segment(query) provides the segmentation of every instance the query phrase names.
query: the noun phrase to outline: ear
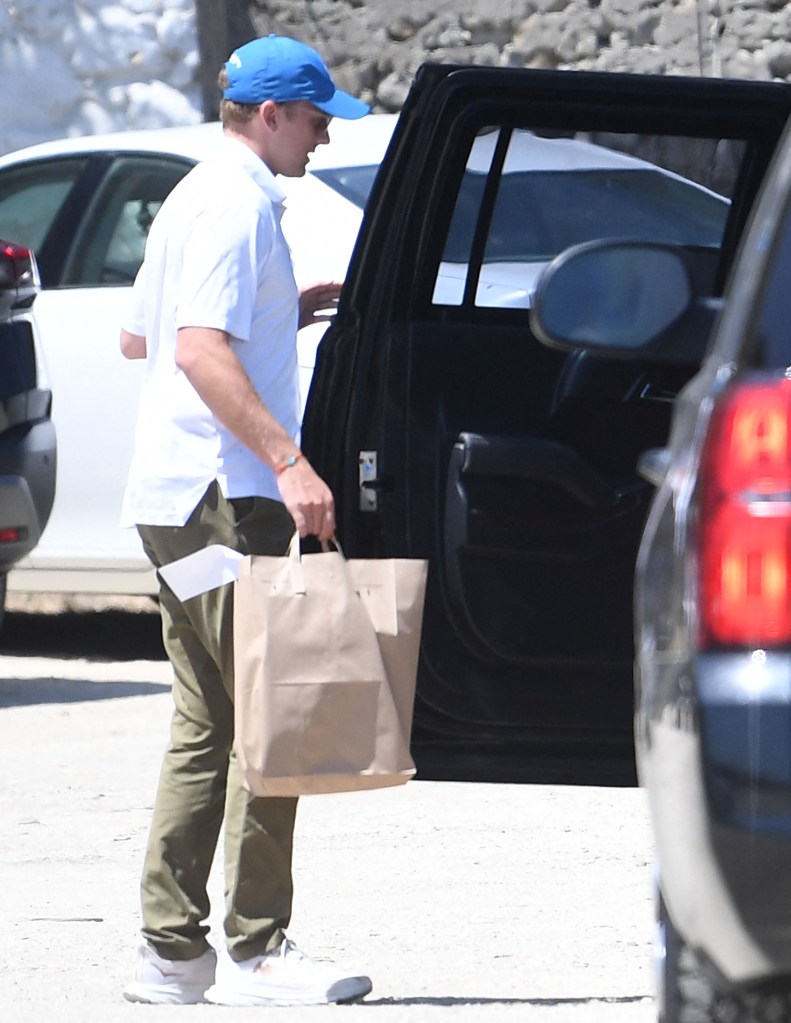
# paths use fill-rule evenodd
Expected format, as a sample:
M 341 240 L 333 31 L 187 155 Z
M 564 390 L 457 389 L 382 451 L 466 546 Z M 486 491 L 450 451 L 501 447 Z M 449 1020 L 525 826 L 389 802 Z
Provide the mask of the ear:
M 278 104 L 271 100 L 266 100 L 260 105 L 258 114 L 269 131 L 276 131 L 278 122 L 280 114 Z

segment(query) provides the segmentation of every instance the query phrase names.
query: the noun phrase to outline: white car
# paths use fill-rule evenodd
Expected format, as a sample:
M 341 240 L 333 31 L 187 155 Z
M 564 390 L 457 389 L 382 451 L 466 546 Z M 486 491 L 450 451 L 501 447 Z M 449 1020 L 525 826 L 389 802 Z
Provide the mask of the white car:
M 130 594 L 155 593 L 158 587 L 135 530 L 117 525 L 130 457 L 143 364 L 125 360 L 119 352 L 118 335 L 131 284 L 141 262 L 149 226 L 168 191 L 196 162 L 211 155 L 222 132 L 218 123 L 187 127 L 125 132 L 44 143 L 0 158 L 0 221 L 7 235 L 35 250 L 43 284 L 34 312 L 43 342 L 53 395 L 53 418 L 59 440 L 56 493 L 50 520 L 36 548 L 8 576 L 8 590 Z M 283 224 L 293 255 L 298 283 L 343 279 L 362 216 L 362 208 L 398 117 L 378 114 L 356 122 L 333 121 L 330 145 L 317 148 L 304 178 L 281 179 L 289 197 Z M 298 339 L 300 378 L 304 401 L 324 324 L 302 330 Z
M 118 352 L 118 333 L 130 286 L 141 262 L 148 228 L 165 195 L 195 162 L 211 154 L 221 129 L 217 124 L 124 133 L 47 143 L 0 158 L 0 232 L 36 250 L 43 284 L 35 306 L 54 394 L 53 412 L 58 438 L 58 471 L 54 508 L 37 548 L 9 575 L 9 590 L 129 594 L 156 593 L 156 582 L 134 530 L 121 530 L 118 519 L 131 451 L 142 365 L 128 362 Z M 492 224 L 476 295 L 476 306 L 529 308 L 540 271 L 553 257 L 571 245 L 596 238 L 647 232 L 664 240 L 704 245 L 718 242 L 728 210 L 727 200 L 691 182 L 633 157 L 575 138 L 542 138 L 525 131 L 515 131 L 505 159 L 503 188 L 491 210 Z M 343 279 L 373 181 L 396 124 L 397 115 L 373 115 L 356 122 L 333 121 L 330 144 L 314 152 L 305 178 L 284 179 L 289 204 L 283 222 L 300 284 Z M 463 304 L 467 263 L 478 225 L 464 212 L 481 208 L 479 192 L 496 153 L 496 134 L 483 130 L 473 144 L 457 199 L 457 213 L 435 280 L 434 301 L 449 306 Z M 305 401 L 323 325 L 302 331 L 298 340 L 302 394 Z

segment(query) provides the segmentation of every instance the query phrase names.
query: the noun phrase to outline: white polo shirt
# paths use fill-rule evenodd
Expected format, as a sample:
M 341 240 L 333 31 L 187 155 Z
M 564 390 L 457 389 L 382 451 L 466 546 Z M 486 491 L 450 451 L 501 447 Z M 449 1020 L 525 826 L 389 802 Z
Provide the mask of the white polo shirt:
M 191 325 L 228 331 L 233 349 L 267 408 L 294 439 L 300 429 L 297 351 L 298 295 L 289 250 L 280 226 L 285 196 L 269 169 L 245 144 L 227 136 L 220 138 L 216 157 L 197 165 L 171 192 L 152 223 L 143 263 L 134 285 L 125 330 L 146 337 L 147 362 L 139 409 L 134 452 L 122 509 L 122 524 L 183 525 L 212 481 L 217 480 L 226 497 L 264 496 L 280 500 L 273 472 L 216 420 L 175 362 L 177 330 Z

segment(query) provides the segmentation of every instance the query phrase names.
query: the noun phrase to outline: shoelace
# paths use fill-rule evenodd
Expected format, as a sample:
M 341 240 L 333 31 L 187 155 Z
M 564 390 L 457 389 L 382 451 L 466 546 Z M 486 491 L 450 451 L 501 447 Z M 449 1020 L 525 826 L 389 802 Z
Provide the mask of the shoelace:
M 275 953 L 285 959 L 287 957 L 293 962 L 297 961 L 301 962 L 306 961 L 315 966 L 321 965 L 326 966 L 331 965 L 328 960 L 320 958 L 313 957 L 304 952 L 297 946 L 293 940 L 286 938 L 281 944 Z
M 306 954 L 305 955 L 291 939 L 285 938 L 278 950 L 278 954 L 284 959 L 288 957 L 292 959 L 305 960 L 309 958 Z

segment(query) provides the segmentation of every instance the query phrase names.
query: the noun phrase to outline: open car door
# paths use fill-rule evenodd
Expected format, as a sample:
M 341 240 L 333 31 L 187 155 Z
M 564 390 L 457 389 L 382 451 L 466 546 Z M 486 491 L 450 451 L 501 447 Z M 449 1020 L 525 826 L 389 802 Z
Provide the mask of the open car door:
M 347 556 L 428 557 L 430 566 L 412 747 L 422 778 L 565 779 L 581 757 L 603 769 L 589 780 L 615 779 L 632 766 L 632 589 L 634 563 L 651 490 L 635 469 L 640 452 L 665 443 L 673 399 L 696 367 L 631 363 L 549 350 L 530 333 L 529 310 L 537 278 L 549 260 L 572 245 L 604 236 L 673 242 L 687 246 L 713 295 L 721 292 L 733 253 L 791 107 L 791 87 L 776 83 L 426 65 L 419 72 L 370 197 L 337 316 L 320 346 L 304 424 L 304 450 L 336 494 L 340 539 Z M 613 317 L 628 299 L 612 281 Z

